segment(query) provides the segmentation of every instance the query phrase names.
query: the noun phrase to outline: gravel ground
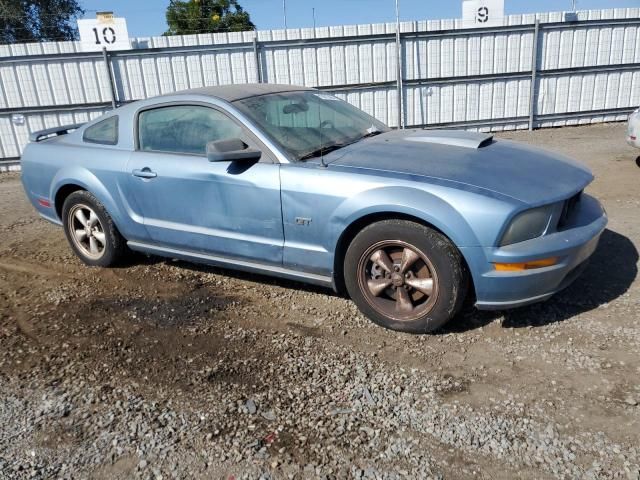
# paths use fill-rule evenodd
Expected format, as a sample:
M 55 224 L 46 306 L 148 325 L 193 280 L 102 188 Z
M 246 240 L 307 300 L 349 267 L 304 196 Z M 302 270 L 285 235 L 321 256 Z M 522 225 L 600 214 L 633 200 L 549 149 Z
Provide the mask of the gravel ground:
M 482 313 L 469 309 L 435 335 L 414 336 L 382 330 L 363 318 L 349 301 L 324 290 L 293 283 L 137 255 L 123 268 L 104 270 L 83 267 L 70 252 L 61 230 L 39 219 L 25 199 L 17 174 L 0 174 L 0 472 L 0 478 L 222 478 L 227 479 L 334 478 L 375 479 L 428 478 L 594 478 L 640 479 L 640 283 L 637 278 L 639 243 L 640 169 L 634 162 L 639 152 L 623 145 L 624 125 L 613 124 L 501 135 L 567 153 L 587 163 L 598 177 L 589 190 L 603 201 L 612 220 L 587 271 L 574 285 L 546 303 L 507 312 Z

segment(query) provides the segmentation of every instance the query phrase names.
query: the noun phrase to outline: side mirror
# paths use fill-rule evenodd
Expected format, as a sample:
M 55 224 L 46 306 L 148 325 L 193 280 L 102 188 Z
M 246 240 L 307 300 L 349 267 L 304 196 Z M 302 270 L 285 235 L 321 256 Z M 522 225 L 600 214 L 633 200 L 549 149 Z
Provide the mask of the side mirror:
M 236 139 L 224 140 L 208 142 L 206 148 L 207 157 L 210 162 L 230 162 L 238 161 L 247 162 L 258 161 L 261 157 L 262 154 L 260 150 L 249 148 L 241 139 L 237 138 Z

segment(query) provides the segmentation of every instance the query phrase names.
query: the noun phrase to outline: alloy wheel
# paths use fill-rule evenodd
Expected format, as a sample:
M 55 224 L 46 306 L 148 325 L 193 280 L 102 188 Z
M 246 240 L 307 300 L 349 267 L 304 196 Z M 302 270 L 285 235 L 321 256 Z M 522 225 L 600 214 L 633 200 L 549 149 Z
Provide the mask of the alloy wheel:
M 68 224 L 70 231 L 70 236 L 73 242 L 83 255 L 93 260 L 99 259 L 104 255 L 106 248 L 106 235 L 102 223 L 92 208 L 84 204 L 76 204 L 69 210 L 68 219 Z
M 359 286 L 367 302 L 376 310 L 383 315 L 394 320 L 403 321 L 415 320 L 429 313 L 435 304 L 438 293 L 437 273 L 432 263 L 426 255 L 415 247 L 405 242 L 397 240 L 389 240 L 376 243 L 366 250 L 360 259 L 358 266 L 358 280 Z

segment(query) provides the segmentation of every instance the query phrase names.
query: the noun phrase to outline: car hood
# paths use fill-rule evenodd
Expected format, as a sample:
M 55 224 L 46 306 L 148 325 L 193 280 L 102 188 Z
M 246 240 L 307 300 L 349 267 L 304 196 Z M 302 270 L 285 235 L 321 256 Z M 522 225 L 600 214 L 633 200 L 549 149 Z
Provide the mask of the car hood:
M 516 199 L 535 206 L 568 198 L 582 189 L 594 179 L 587 168 L 564 156 L 534 147 L 505 140 L 496 140 L 490 135 L 463 131 L 411 130 L 396 130 L 361 141 L 326 155 L 323 162 L 331 167 L 363 168 L 442 180 L 478 188 Z

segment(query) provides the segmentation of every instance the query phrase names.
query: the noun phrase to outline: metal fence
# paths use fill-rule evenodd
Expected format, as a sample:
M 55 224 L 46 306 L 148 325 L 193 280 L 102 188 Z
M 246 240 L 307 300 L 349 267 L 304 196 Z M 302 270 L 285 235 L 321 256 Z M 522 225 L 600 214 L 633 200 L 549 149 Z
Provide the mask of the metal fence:
M 640 8 L 580 11 L 570 19 L 563 13 L 509 16 L 500 27 L 477 29 L 464 28 L 459 20 L 446 20 L 402 23 L 398 49 L 395 24 L 382 24 L 132 39 L 132 50 L 104 53 L 82 53 L 78 42 L 0 45 L 0 158 L 17 159 L 31 131 L 90 120 L 115 105 L 193 87 L 254 82 L 297 84 L 328 90 L 392 126 L 470 128 L 488 130 L 532 128 L 622 120 L 640 103 Z

